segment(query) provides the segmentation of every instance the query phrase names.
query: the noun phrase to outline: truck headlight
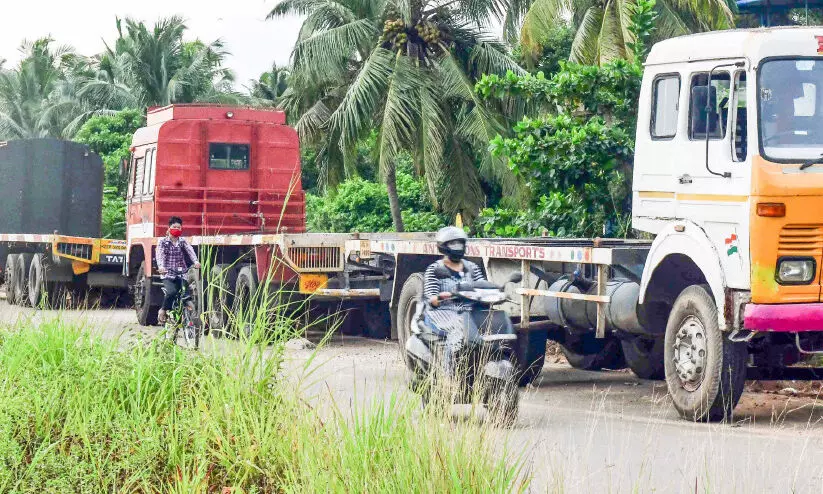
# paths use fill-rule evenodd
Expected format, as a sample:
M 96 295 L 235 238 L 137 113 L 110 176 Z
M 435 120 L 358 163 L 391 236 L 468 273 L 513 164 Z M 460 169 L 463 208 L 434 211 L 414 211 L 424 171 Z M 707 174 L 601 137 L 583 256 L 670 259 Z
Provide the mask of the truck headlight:
M 777 280 L 783 284 L 808 284 L 814 279 L 816 270 L 816 263 L 814 259 L 808 258 L 788 258 L 779 260 L 777 271 Z

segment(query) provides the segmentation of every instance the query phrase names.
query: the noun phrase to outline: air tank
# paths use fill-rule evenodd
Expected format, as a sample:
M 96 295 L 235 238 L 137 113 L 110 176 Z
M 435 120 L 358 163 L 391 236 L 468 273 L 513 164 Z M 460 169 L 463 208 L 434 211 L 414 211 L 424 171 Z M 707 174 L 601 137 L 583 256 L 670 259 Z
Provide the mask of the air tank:
M 604 295 L 611 297 L 610 303 L 606 305 L 606 327 L 610 330 L 620 330 L 632 333 L 643 333 L 644 329 L 640 322 L 638 312 L 639 286 L 636 282 L 626 279 L 616 278 L 608 281 Z M 547 307 L 547 316 L 552 323 L 565 327 L 578 330 L 589 330 L 596 327 L 597 321 L 597 303 L 588 301 L 552 297 Z M 548 290 L 576 294 L 580 294 L 584 292 L 589 295 L 597 295 L 597 284 L 593 283 L 587 288 L 581 282 L 576 282 L 570 277 L 564 276 L 552 283 Z

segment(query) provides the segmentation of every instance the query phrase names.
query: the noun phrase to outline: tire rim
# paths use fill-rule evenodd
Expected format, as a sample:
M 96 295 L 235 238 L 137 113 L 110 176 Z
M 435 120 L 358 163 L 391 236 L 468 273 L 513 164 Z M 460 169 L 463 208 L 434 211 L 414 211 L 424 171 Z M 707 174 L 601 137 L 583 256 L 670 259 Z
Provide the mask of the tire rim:
M 707 350 L 706 331 L 702 322 L 696 316 L 688 316 L 681 324 L 676 336 L 674 346 L 674 359 L 675 369 L 682 386 L 685 390 L 692 392 L 698 389 L 701 384 L 705 374 Z
M 413 318 L 418 308 L 418 300 L 412 300 L 409 304 L 405 316 L 406 330 L 404 335 L 407 339 L 412 330 L 412 324 Z
M 138 311 L 142 310 L 144 303 L 144 298 L 145 278 L 143 275 L 139 276 L 135 285 L 135 295 L 134 293 L 135 301 L 135 307 Z

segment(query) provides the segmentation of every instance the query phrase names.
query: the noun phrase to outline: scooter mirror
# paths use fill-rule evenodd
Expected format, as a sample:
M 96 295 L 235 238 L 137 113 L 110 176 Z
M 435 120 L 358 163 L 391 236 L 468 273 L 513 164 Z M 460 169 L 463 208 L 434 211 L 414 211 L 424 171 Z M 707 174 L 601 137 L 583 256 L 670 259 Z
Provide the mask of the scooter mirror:
M 452 274 L 450 270 L 441 264 L 437 263 L 439 264 L 434 268 L 434 276 L 439 279 L 447 279 L 452 277 Z
M 523 277 L 522 273 L 518 272 L 516 272 L 511 275 L 509 279 L 509 283 L 519 283 L 522 281 Z

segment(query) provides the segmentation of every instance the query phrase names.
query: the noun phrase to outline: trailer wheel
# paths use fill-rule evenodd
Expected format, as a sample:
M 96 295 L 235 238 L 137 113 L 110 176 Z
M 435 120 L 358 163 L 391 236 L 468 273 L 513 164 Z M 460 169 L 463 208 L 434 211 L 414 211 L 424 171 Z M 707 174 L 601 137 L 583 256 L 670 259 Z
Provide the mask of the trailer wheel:
M 251 336 L 254 326 L 257 309 L 253 306 L 258 288 L 258 283 L 256 269 L 253 265 L 246 265 L 240 269 L 237 278 L 233 307 L 235 334 L 238 338 L 241 334 L 246 337 Z
M 6 272 L 6 292 L 7 302 L 11 305 L 18 305 L 18 294 L 17 290 L 18 286 L 17 281 L 17 260 L 18 254 L 8 254 L 6 260 L 5 268 Z
M 209 282 L 206 287 L 207 313 L 209 330 L 212 335 L 216 337 L 224 336 L 229 327 L 232 307 L 237 279 L 237 272 L 230 264 L 216 264 L 211 269 L 209 275 Z
M 422 300 L 424 280 L 422 273 L 413 273 L 406 281 L 403 286 L 399 297 L 396 317 L 399 347 L 401 356 L 404 362 L 408 367 L 409 363 L 405 348 L 407 339 L 411 333 L 411 324 L 412 318 Z
M 516 360 L 521 374 L 519 380 L 519 386 L 526 386 L 534 381 L 540 374 L 544 365 L 548 338 L 548 329 L 542 330 L 532 330 L 518 334 L 516 354 Z
M 717 308 L 708 287 L 694 285 L 684 289 L 676 300 L 669 316 L 665 337 L 665 373 L 668 390 L 675 407 L 684 419 L 696 421 L 715 421 L 730 418 L 742 394 L 746 376 L 747 350 L 745 343 L 732 343 L 719 328 Z
M 158 321 L 158 313 L 162 299 L 152 285 L 152 279 L 146 276 L 145 261 L 140 265 L 137 273 L 134 288 L 134 302 L 138 323 L 143 326 L 150 326 L 157 325 Z
M 18 254 L 16 265 L 15 282 L 16 284 L 17 304 L 23 306 L 30 306 L 29 295 L 29 288 L 28 277 L 33 255 L 29 253 Z
M 633 336 L 626 339 L 621 340 L 621 344 L 625 359 L 628 366 L 636 376 L 642 379 L 659 380 L 665 379 L 664 351 L 665 342 L 662 336 L 654 337 Z
M 565 341 L 561 346 L 564 355 L 569 364 L 574 368 L 584 370 L 620 369 L 625 367 L 625 361 L 619 341 L 611 335 L 598 340 L 592 332 L 579 335 L 567 336 Z
M 44 308 L 53 308 L 58 299 L 56 292 L 57 288 L 55 283 L 47 281 L 47 274 L 50 268 L 50 260 L 46 255 L 39 253 L 33 256 L 28 274 L 28 294 L 29 302 L 33 307 Z

